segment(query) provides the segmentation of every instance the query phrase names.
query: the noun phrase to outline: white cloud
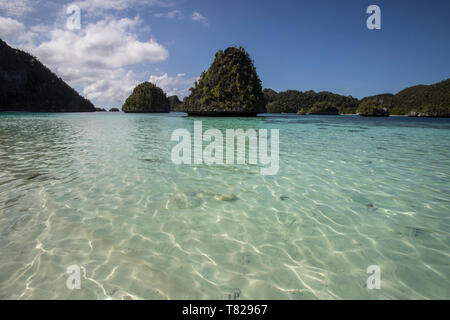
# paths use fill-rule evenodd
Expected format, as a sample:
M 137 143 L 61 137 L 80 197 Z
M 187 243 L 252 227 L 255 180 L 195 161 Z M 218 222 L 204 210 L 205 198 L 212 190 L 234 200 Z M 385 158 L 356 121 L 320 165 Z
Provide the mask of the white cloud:
M 120 107 L 136 85 L 148 78 L 150 70 L 135 71 L 139 69 L 133 66 L 146 63 L 156 63 L 166 60 L 169 54 L 167 49 L 151 37 L 141 38 L 151 30 L 138 16 L 134 18 L 118 18 L 113 10 L 138 10 L 148 6 L 171 7 L 173 2 L 157 0 L 80 0 L 73 2 L 66 0 L 62 2 L 51 0 L 47 1 L 37 0 L 0 0 L 0 36 L 12 46 L 22 48 L 35 56 L 65 81 L 97 105 L 103 107 Z M 170 78 L 166 73 L 150 77 L 150 81 L 158 83 L 169 95 L 184 96 L 198 78 L 188 78 L 182 73 Z M 82 28 L 78 30 L 68 30 L 65 25 L 66 14 L 65 10 L 68 3 L 77 4 L 82 10 Z M 46 15 L 60 17 L 47 24 L 28 25 L 25 15 L 35 11 L 46 12 L 41 21 L 44 23 Z M 184 14 L 179 10 L 169 10 L 161 16 L 170 19 L 182 19 Z M 18 18 L 5 17 L 14 15 Z M 35 4 L 41 3 L 40 7 Z
M 167 13 L 157 13 L 153 15 L 154 17 L 159 18 L 166 17 L 164 18 L 175 19 L 182 19 L 184 16 L 180 10 L 174 10 Z
M 24 32 L 25 30 L 25 25 L 20 22 L 11 18 L 5 17 L 0 17 L 0 35 L 3 36 L 8 36 L 13 35 Z
M 136 76 L 132 71 L 121 68 L 119 69 L 109 70 L 104 70 L 94 75 L 85 75 L 85 78 L 78 79 L 78 81 L 86 84 L 84 87 L 82 92 L 85 97 L 92 100 L 101 102 L 101 107 L 119 107 L 131 93 L 135 86 L 139 84 L 139 80 L 136 80 Z
M 74 65 L 99 68 L 114 68 L 146 62 L 157 62 L 164 61 L 168 56 L 168 51 L 162 46 L 152 39 L 146 42 L 142 42 L 137 39 L 136 28 L 141 25 L 142 21 L 137 17 L 134 19 L 124 18 L 119 20 L 110 18 L 89 24 L 83 28 L 78 33 L 65 29 L 56 29 L 51 32 L 50 36 L 50 40 L 41 44 L 36 48 L 36 52 L 43 61 L 64 71 L 65 67 Z
M 33 10 L 33 6 L 37 5 L 40 1 L 38 0 L 12 0 L 14 1 L 6 0 L 0 0 L 0 12 L 1 14 L 6 16 L 21 17 Z
M 170 1 L 158 0 L 83 0 L 79 1 L 76 1 L 72 3 L 78 6 L 82 9 L 91 10 L 122 10 L 133 7 L 144 6 L 150 6 L 169 7 L 174 5 L 174 2 Z
M 137 17 L 133 19 L 126 18 L 118 19 L 109 17 L 94 23 L 90 23 L 76 32 L 62 28 L 58 28 L 51 31 L 48 40 L 35 47 L 33 51 L 42 62 L 48 66 L 72 86 L 82 88 L 81 92 L 89 99 L 104 106 L 120 106 L 135 86 L 139 83 L 135 74 L 126 67 L 142 63 L 154 63 L 166 60 L 168 56 L 168 51 L 154 40 L 140 41 L 136 35 L 143 22 Z
M 199 13 L 200 12 L 195 11 L 192 15 L 192 20 L 199 22 L 207 26 L 208 24 L 208 19 Z
M 189 90 L 189 88 L 193 86 L 198 77 L 190 78 L 184 78 L 186 74 L 180 73 L 175 76 L 176 77 L 171 77 L 166 73 L 159 76 L 155 75 L 151 75 L 149 81 L 160 87 L 165 91 L 168 96 L 175 95 L 181 98 L 187 94 Z
M 37 35 L 37 34 L 33 32 L 27 31 L 24 24 L 14 19 L 6 17 L 0 17 L 0 37 L 10 42 L 14 42 L 15 44 L 20 45 L 24 47 L 30 46 L 33 40 Z

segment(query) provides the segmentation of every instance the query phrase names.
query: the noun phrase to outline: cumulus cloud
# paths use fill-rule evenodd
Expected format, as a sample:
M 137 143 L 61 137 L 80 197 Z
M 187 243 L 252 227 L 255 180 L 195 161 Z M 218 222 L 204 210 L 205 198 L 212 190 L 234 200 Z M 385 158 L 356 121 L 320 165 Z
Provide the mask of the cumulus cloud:
M 199 78 L 198 77 L 190 78 L 185 78 L 186 75 L 182 73 L 177 74 L 175 77 L 171 77 L 166 73 L 158 76 L 156 75 L 151 75 L 149 81 L 160 87 L 165 91 L 168 96 L 175 95 L 181 97 L 185 96 L 188 92 L 190 87 L 192 87 Z
M 23 47 L 29 47 L 33 41 L 33 39 L 38 35 L 34 32 L 28 31 L 24 24 L 14 19 L 7 17 L 0 17 L 0 38 L 6 39 L 7 41 L 12 42 Z
M 196 10 L 192 15 L 192 20 L 199 22 L 205 25 L 206 27 L 208 24 L 208 19 L 198 12 Z
M 4 36 L 8 36 L 12 35 L 19 34 L 25 31 L 25 25 L 20 22 L 11 18 L 4 17 L 0 17 L 0 35 Z
M 131 93 L 134 87 L 138 85 L 139 81 L 136 80 L 136 76 L 131 70 L 127 70 L 123 68 L 109 70 L 102 70 L 93 74 L 83 74 L 77 81 L 85 84 L 82 92 L 84 96 L 91 100 L 101 102 L 102 107 L 119 107 Z
M 134 19 L 127 18 L 119 19 L 110 18 L 89 24 L 77 33 L 66 29 L 56 29 L 51 32 L 49 41 L 41 43 L 36 49 L 36 53 L 46 62 L 64 71 L 66 67 L 75 65 L 99 68 L 114 68 L 146 62 L 157 62 L 164 61 L 168 56 L 168 51 L 162 46 L 152 39 L 146 42 L 139 41 L 134 30 L 143 22 L 137 17 Z
M 110 17 L 94 23 L 90 23 L 76 32 L 62 28 L 58 28 L 51 31 L 49 40 L 35 47 L 33 51 L 43 63 L 47 65 L 64 79 L 72 85 L 82 88 L 82 92 L 86 97 L 102 104 L 120 104 L 137 84 L 136 75 L 126 67 L 141 63 L 154 63 L 166 60 L 169 53 L 163 46 L 151 39 L 147 41 L 140 41 L 137 36 L 137 29 L 143 24 L 139 17 L 132 19 L 127 18 L 117 19 Z
M 140 64 L 156 63 L 164 61 L 170 56 L 168 50 L 154 39 L 149 36 L 142 38 L 151 29 L 138 17 L 119 18 L 114 11 L 153 6 L 168 7 L 172 6 L 174 2 L 159 0 L 81 0 L 76 1 L 64 0 L 65 4 L 77 4 L 82 10 L 82 28 L 78 30 L 68 30 L 65 25 L 66 7 L 60 1 L 24 0 L 9 1 L 0 0 L 0 37 L 14 47 L 19 47 L 35 55 L 48 67 L 95 104 L 104 107 L 119 107 L 136 85 L 148 78 L 151 72 L 145 69 L 136 73 Z M 151 75 L 149 80 L 160 86 L 170 95 L 184 96 L 198 78 L 187 78 L 183 73 L 172 76 L 165 74 Z M 60 18 L 49 24 L 26 25 L 30 20 L 19 16 L 38 11 Z M 170 19 L 180 19 L 184 17 L 180 10 L 169 10 L 160 16 Z M 40 8 L 35 5 L 41 3 L 45 8 Z

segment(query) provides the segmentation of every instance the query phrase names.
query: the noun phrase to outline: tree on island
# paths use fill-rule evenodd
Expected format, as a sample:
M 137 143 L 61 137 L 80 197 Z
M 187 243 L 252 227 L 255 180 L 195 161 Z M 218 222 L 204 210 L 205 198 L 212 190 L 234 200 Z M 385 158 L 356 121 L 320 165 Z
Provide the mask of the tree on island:
M 419 116 L 436 117 L 450 117 L 450 108 L 445 106 L 444 104 L 434 103 L 436 104 L 426 104 L 423 108 L 423 113 L 419 114 Z
M 170 109 L 172 111 L 178 111 L 178 107 L 183 103 L 179 100 L 178 96 L 174 95 L 169 97 L 168 98 Z
M 166 96 L 163 90 L 155 85 L 149 82 L 143 82 L 136 87 L 131 94 L 126 100 L 122 107 L 122 111 L 128 113 L 161 113 L 170 112 L 169 101 Z
M 263 91 L 264 96 L 266 103 L 267 104 L 276 100 L 278 93 L 272 89 L 269 88 L 265 88 Z
M 339 114 L 339 110 L 334 106 L 334 104 L 329 101 L 323 101 L 319 102 L 316 102 L 311 109 L 307 112 L 308 114 L 327 115 L 337 115 Z
M 262 91 L 261 82 L 257 74 L 253 63 L 249 55 L 244 48 L 230 47 L 223 51 L 221 50 L 216 53 L 214 61 L 208 70 L 202 73 L 200 79 L 195 83 L 195 87 L 190 89 L 191 94 L 187 97 L 184 100 L 182 109 L 190 115 L 229 116 L 235 115 L 246 116 L 255 116 L 256 114 L 265 112 L 265 99 Z
M 389 116 L 389 112 L 387 107 L 383 105 L 377 103 L 373 101 L 368 100 L 361 103 L 358 108 L 357 113 L 362 116 L 370 116 L 383 117 L 387 117 Z
M 338 110 L 338 113 L 355 113 L 358 105 L 358 100 L 350 96 L 344 96 L 325 91 L 319 92 L 317 93 L 312 90 L 304 92 L 296 90 L 287 90 L 274 95 L 270 91 L 270 96 L 265 93 L 268 103 L 266 107 L 268 112 L 277 113 L 297 113 L 301 111 L 300 113 L 306 113 L 313 108 L 316 103 L 329 103 Z M 333 109 L 332 114 L 336 113 Z

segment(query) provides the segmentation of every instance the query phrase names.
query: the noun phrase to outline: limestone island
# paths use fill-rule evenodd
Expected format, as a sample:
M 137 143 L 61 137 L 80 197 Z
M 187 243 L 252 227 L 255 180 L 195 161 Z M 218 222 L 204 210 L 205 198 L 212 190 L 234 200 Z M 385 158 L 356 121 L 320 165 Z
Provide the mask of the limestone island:
M 169 101 L 166 95 L 162 89 L 158 87 L 154 84 L 149 82 L 143 82 L 136 87 L 131 94 L 126 100 L 122 107 L 122 111 L 126 113 L 165 113 L 170 112 L 170 108 Z
M 200 78 L 190 90 L 191 94 L 185 98 L 181 110 L 192 116 L 255 116 L 259 113 L 265 113 L 265 100 L 260 81 L 253 63 L 248 53 L 241 47 L 229 47 L 223 51 L 221 50 L 215 54 L 215 58 L 209 69 L 201 74 Z
M 315 93 L 313 90 L 303 92 L 295 90 L 282 91 L 278 93 L 271 89 L 267 88 L 263 91 L 267 105 L 266 108 L 268 113 L 297 113 L 298 115 L 317 114 L 323 115 L 350 114 L 365 116 L 384 117 L 391 115 L 407 115 L 411 117 L 450 117 L 450 79 L 448 79 L 432 85 L 420 85 L 409 87 L 395 94 L 386 93 L 367 97 L 359 100 L 351 96 L 345 96 L 325 91 Z
M 339 115 L 339 111 L 334 105 L 334 104 L 328 101 L 322 101 L 320 102 L 316 102 L 312 107 L 307 113 L 307 114 L 318 115 Z
M 52 112 L 95 112 L 96 110 L 93 104 L 88 100 L 79 95 L 75 90 L 68 85 L 60 78 L 33 56 L 23 51 L 11 48 L 8 44 L 0 39 L 0 111 Z
M 180 107 L 182 105 L 182 101 L 179 100 L 178 96 L 174 95 L 173 96 L 169 96 L 168 99 L 169 103 L 170 111 L 178 111 L 179 105 Z
M 387 107 L 382 104 L 380 104 L 375 101 L 368 100 L 361 103 L 360 104 L 357 110 L 357 114 L 363 116 L 383 117 L 387 117 L 389 116 L 389 112 Z

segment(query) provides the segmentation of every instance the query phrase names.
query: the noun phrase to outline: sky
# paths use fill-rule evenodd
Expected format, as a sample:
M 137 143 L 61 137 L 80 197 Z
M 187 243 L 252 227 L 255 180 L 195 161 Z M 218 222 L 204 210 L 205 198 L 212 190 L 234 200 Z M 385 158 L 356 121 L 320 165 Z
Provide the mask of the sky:
M 120 107 L 136 85 L 144 81 L 150 81 L 158 85 L 169 95 L 184 97 L 202 72 L 208 69 L 217 51 L 232 46 L 243 46 L 251 55 L 264 88 L 271 88 L 277 91 L 292 89 L 303 91 L 329 91 L 358 98 L 383 93 L 395 93 L 408 86 L 434 83 L 450 78 L 450 0 L 413 1 L 401 0 L 372 1 L 360 0 L 276 0 L 81 0 L 77 1 L 55 0 L 0 0 L 0 37 L 10 45 L 30 52 L 81 94 L 89 99 L 98 107 Z M 370 15 L 366 11 L 371 4 L 379 6 L 381 13 L 381 29 L 368 30 L 366 23 Z M 73 11 L 66 13 L 70 4 L 80 8 L 80 29 L 67 28 L 67 20 L 73 17 Z

